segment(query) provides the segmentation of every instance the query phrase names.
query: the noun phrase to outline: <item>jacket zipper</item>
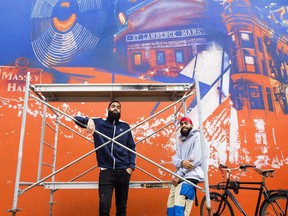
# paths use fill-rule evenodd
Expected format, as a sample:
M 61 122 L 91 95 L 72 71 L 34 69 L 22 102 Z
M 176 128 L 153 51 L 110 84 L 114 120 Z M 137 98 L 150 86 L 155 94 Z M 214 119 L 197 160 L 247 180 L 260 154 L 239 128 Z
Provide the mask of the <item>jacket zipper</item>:
M 115 162 L 115 158 L 113 153 L 114 147 L 114 142 L 112 142 L 111 149 L 111 154 L 113 158 L 113 169 L 115 169 L 115 164 L 116 166 Z M 114 139 L 116 131 L 115 120 L 113 123 L 113 130 L 114 128 L 113 133 L 113 139 Z

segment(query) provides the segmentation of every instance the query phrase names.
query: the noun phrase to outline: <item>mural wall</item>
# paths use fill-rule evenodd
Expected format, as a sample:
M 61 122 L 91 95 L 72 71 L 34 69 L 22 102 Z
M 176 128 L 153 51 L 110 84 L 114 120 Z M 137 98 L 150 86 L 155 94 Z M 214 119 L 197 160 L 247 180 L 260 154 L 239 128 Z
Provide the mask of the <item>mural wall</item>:
M 210 146 L 209 173 L 209 182 L 214 183 L 221 179 L 218 170 L 219 163 L 235 166 L 245 163 L 254 164 L 261 169 L 270 168 L 276 169 L 275 177 L 267 180 L 271 188 L 287 188 L 288 156 L 287 144 L 288 96 L 288 4 L 286 0 L 126 0 L 115 0 L 29 0 L 20 2 L 15 0 L 1 0 L 0 41 L 0 105 L 1 109 L 0 118 L 2 125 L 0 129 L 0 168 L 0 215 L 11 214 L 13 200 L 21 125 L 23 110 L 23 102 L 27 72 L 31 73 L 31 83 L 124 83 L 193 83 L 197 75 L 200 85 L 204 135 Z M 17 215 L 47 215 L 52 212 L 56 215 L 89 215 L 96 214 L 98 207 L 97 190 L 58 190 L 52 197 L 49 191 L 40 186 L 28 191 L 19 196 Z M 137 127 L 133 133 L 137 143 L 137 151 L 159 164 L 173 171 L 171 160 L 177 141 L 172 109 Z M 46 115 L 47 121 L 55 128 L 55 113 L 44 114 L 43 105 L 37 101 L 29 99 L 21 176 L 23 182 L 33 182 L 51 173 L 51 167 L 43 166 L 41 176 L 37 176 L 42 116 Z M 132 189 L 129 195 L 128 215 L 165 215 L 168 189 Z M 93 149 L 93 145 L 69 130 L 60 126 L 59 131 L 57 155 L 57 170 Z M 136 126 L 171 103 L 160 102 L 123 102 L 122 119 Z M 91 116 L 105 116 L 107 103 L 65 103 L 59 102 L 52 105 L 71 116 L 80 114 Z M 69 181 L 87 169 L 95 166 L 95 156 L 91 155 L 86 159 L 56 176 L 55 181 Z M 171 175 L 163 170 L 138 157 L 137 162 L 139 168 L 143 168 L 161 180 L 170 181 Z M 195 127 L 199 127 L 196 96 L 186 100 L 188 115 L 192 118 Z M 133 173 L 132 180 L 137 181 L 154 180 L 148 175 L 139 169 Z M 60 121 L 74 130 L 87 136 L 68 118 L 60 114 Z M 78 179 L 84 181 L 96 181 L 99 177 L 96 169 Z M 244 198 L 255 194 L 243 194 L 242 204 L 251 212 L 255 204 Z M 53 160 L 54 154 L 45 147 L 43 161 L 47 162 Z M 48 131 L 45 136 L 48 143 L 54 143 L 54 131 Z M 256 179 L 261 177 L 251 171 L 246 173 L 243 178 Z M 165 129 L 153 135 L 157 130 L 166 125 Z M 181 111 L 177 116 L 178 120 L 185 113 Z M 194 211 L 198 213 L 200 207 L 194 207 Z

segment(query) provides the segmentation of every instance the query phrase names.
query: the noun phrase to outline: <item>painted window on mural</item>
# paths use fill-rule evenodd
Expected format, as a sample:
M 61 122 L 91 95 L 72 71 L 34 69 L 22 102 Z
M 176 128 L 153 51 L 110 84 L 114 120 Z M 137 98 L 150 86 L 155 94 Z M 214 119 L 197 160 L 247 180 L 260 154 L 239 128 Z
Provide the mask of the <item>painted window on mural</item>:
M 163 51 L 157 51 L 157 55 L 156 53 L 157 57 L 157 64 L 160 65 L 164 65 L 166 60 L 165 59 L 165 52 Z
M 253 40 L 252 35 L 251 33 L 241 33 L 242 45 L 243 48 L 254 48 Z
M 255 61 L 253 56 L 245 56 L 244 59 L 246 67 L 246 70 L 249 72 L 253 72 L 257 71 L 255 69 Z
M 264 50 L 262 39 L 258 37 L 257 40 L 258 48 L 260 52 L 263 52 Z
M 232 41 L 231 45 L 232 47 L 230 48 L 234 48 L 232 49 L 236 48 L 236 41 L 235 34 L 232 34 L 231 37 L 231 43 Z
M 235 34 L 232 34 L 231 37 L 231 39 L 234 43 L 235 41 Z
M 268 107 L 269 111 L 274 111 L 273 103 L 272 99 L 271 90 L 270 88 L 266 88 L 266 93 L 267 97 Z
M 237 83 L 235 86 L 235 91 L 233 95 L 233 103 L 234 107 L 238 110 L 242 110 L 243 108 L 242 92 L 241 90 L 242 86 L 239 86 Z
M 262 66 L 262 70 L 264 75 L 268 76 L 268 71 L 267 67 L 266 62 L 265 60 L 261 60 Z
M 249 100 L 250 104 L 250 109 L 264 109 L 264 105 L 263 96 L 261 85 L 251 84 L 249 84 L 248 87 Z
M 137 66 L 141 65 L 142 63 L 142 57 L 141 53 L 135 53 L 134 56 L 134 65 Z
M 184 63 L 184 51 L 182 50 L 176 50 L 175 53 L 175 59 L 176 63 Z

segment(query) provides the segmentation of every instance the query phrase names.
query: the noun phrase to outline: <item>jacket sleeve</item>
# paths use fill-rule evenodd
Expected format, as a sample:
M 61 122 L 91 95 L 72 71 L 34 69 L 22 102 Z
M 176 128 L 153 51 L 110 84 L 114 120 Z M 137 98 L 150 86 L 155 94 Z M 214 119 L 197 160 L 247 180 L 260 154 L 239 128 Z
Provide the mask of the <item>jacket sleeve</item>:
M 192 162 L 194 167 L 201 166 L 203 161 L 202 154 L 202 149 L 200 137 L 200 132 L 197 132 L 195 135 L 195 139 L 193 145 L 193 149 L 191 153 L 190 158 L 194 161 Z
M 175 155 L 172 158 L 172 162 L 175 167 L 176 168 L 178 169 L 174 172 L 178 175 L 182 177 L 185 175 L 185 170 L 186 169 L 182 168 L 181 164 L 182 160 L 179 154 L 178 146 L 177 146 Z
M 132 150 L 135 151 L 136 151 L 136 147 L 131 131 L 129 133 L 128 131 L 127 147 Z M 129 152 L 129 168 L 132 168 L 134 171 L 135 167 L 135 164 L 136 154 L 132 152 L 129 151 L 128 154 Z
M 178 169 L 181 168 L 181 164 L 182 160 L 179 154 L 178 146 L 177 146 L 175 155 L 172 157 L 172 162 L 174 166 Z
M 75 116 L 74 119 L 75 119 L 74 122 L 79 126 L 82 128 L 86 128 L 87 126 L 87 125 L 89 118 L 87 117 L 79 116 Z

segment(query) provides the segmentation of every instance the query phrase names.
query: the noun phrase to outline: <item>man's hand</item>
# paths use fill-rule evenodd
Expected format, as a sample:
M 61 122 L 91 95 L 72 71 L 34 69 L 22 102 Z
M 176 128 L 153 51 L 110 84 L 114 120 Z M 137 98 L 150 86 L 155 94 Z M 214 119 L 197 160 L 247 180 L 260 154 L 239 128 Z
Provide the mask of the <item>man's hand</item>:
M 175 186 L 177 186 L 180 180 L 180 178 L 175 176 L 172 178 L 172 184 Z
M 133 171 L 132 168 L 128 168 L 126 169 L 127 173 L 129 173 L 131 175 Z
M 95 125 L 93 120 L 91 119 L 89 119 L 87 125 L 87 133 L 89 134 L 93 134 L 95 130 Z
M 194 167 L 192 163 L 193 162 L 190 158 L 190 160 L 183 160 L 182 165 L 182 167 L 188 170 L 190 170 L 194 169 Z

